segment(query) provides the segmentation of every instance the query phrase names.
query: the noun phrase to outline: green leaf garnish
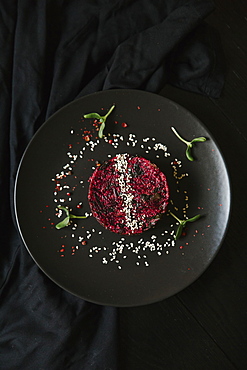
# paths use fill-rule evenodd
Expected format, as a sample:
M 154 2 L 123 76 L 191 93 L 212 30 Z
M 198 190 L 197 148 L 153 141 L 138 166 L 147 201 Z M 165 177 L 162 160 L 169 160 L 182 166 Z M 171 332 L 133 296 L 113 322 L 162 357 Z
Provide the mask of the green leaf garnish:
M 196 137 L 198 138 L 194 138 L 191 142 L 191 143 L 198 142 L 205 142 L 207 139 L 204 137 Z
M 199 137 L 195 138 L 190 141 L 188 141 L 181 137 L 178 133 L 174 127 L 171 127 L 171 128 L 174 133 L 181 141 L 187 145 L 186 153 L 185 153 L 188 160 L 193 161 L 194 159 L 192 155 L 191 150 L 193 146 L 194 143 L 199 142 L 203 142 L 207 140 L 205 137 Z
M 109 110 L 106 115 L 102 116 L 97 113 L 92 113 L 86 114 L 82 117 L 87 118 L 92 118 L 96 119 L 101 123 L 98 136 L 101 138 L 103 137 L 103 133 L 105 126 L 105 125 L 107 118 L 113 110 L 115 107 L 115 105 L 113 105 Z
M 65 227 L 69 225 L 72 218 L 84 218 L 84 219 L 88 217 L 89 216 L 77 216 L 72 214 L 71 215 L 69 211 L 66 207 L 60 206 L 57 207 L 62 210 L 66 213 L 66 217 L 62 221 L 55 225 L 56 229 L 60 229 Z
M 105 121 L 101 119 L 99 120 L 101 123 L 98 136 L 100 137 L 98 138 L 103 138 L 103 133 L 105 126 Z
M 58 229 L 64 228 L 64 227 L 68 226 L 68 225 L 70 222 L 70 217 L 68 216 L 66 217 L 65 218 L 65 219 L 57 224 L 56 227 Z
M 172 216 L 179 222 L 179 224 L 178 228 L 176 232 L 175 239 L 176 240 L 181 236 L 183 228 L 184 228 L 187 222 L 193 222 L 197 220 L 202 216 L 199 214 L 191 218 L 183 220 L 180 219 L 170 211 L 169 212 L 171 215 Z
M 84 114 L 84 118 L 90 118 L 99 119 L 102 117 L 97 113 L 90 113 L 85 115 Z
M 193 161 L 194 160 L 192 155 L 191 152 L 191 147 L 193 146 L 188 146 L 186 150 L 186 157 L 191 161 Z

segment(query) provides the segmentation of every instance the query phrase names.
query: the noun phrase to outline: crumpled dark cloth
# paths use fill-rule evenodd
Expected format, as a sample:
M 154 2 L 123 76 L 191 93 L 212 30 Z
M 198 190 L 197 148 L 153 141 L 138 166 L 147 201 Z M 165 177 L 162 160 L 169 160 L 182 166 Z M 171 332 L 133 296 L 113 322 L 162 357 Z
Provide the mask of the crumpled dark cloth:
M 5 370 L 48 369 L 96 370 L 119 369 L 118 356 L 118 312 L 116 308 L 102 306 L 86 302 L 61 289 L 46 277 L 35 264 L 24 247 L 15 224 L 13 192 L 16 173 L 23 152 L 35 132 L 49 116 L 64 105 L 83 95 L 104 89 L 121 88 L 141 89 L 158 93 L 165 83 L 170 83 L 181 88 L 215 97 L 220 96 L 224 81 L 221 64 L 220 45 L 214 32 L 203 20 L 214 8 L 213 2 L 205 0 L 62 0 L 26 0 L 16 1 L 2 0 L 0 6 L 0 44 L 1 48 L 0 67 L 0 183 L 1 205 L 0 223 L 1 231 L 0 254 L 0 368 Z

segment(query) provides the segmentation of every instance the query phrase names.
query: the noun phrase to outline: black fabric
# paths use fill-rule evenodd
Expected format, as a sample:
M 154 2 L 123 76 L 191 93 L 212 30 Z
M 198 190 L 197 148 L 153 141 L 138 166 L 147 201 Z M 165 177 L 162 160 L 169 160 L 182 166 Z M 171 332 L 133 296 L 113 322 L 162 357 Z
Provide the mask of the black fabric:
M 115 88 L 131 88 L 157 92 L 168 82 L 181 88 L 215 97 L 220 95 L 224 81 L 220 63 L 219 45 L 212 30 L 202 21 L 213 9 L 212 1 L 203 0 L 66 0 L 24 0 L 16 1 L 2 0 L 0 6 L 0 44 L 1 48 L 0 65 L 0 154 L 1 234 L 0 257 L 0 306 L 1 342 L 0 369 L 101 369 L 118 369 L 118 332 L 117 309 L 88 303 L 68 293 L 49 280 L 34 263 L 21 241 L 15 224 L 13 201 L 14 182 L 18 165 L 25 148 L 35 132 L 48 117 L 62 106 L 79 97 L 99 90 Z

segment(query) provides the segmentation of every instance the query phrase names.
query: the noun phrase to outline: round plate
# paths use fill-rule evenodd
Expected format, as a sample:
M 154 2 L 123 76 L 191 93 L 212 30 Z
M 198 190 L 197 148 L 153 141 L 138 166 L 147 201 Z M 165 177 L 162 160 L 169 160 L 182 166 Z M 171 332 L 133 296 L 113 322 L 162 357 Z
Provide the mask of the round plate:
M 74 101 L 58 111 L 44 123 L 32 139 L 23 156 L 17 176 L 15 190 L 15 208 L 19 229 L 26 247 L 36 263 L 50 279 L 69 292 L 94 303 L 116 306 L 134 306 L 152 303 L 166 298 L 182 290 L 198 278 L 211 262 L 218 251 L 226 230 L 230 208 L 230 189 L 227 171 L 219 149 L 211 135 L 202 123 L 188 111 L 172 101 L 158 95 L 136 90 L 111 90 L 92 94 Z M 135 236 L 122 236 L 104 229 L 90 214 L 90 208 L 87 200 L 88 180 L 98 164 L 120 153 L 128 153 L 144 157 L 152 161 L 166 174 L 170 189 L 170 197 L 169 210 L 154 228 Z M 59 205 L 68 206 L 75 215 L 90 215 L 85 219 L 74 219 L 72 224 L 59 230 L 54 226 L 65 217 L 64 212 L 57 210 Z M 84 114 L 94 112 L 105 115 L 112 105 L 116 106 L 107 119 L 103 138 L 98 140 L 99 121 L 83 118 Z M 172 125 L 181 136 L 189 141 L 196 137 L 203 136 L 208 139 L 204 142 L 195 144 L 191 151 L 195 161 L 189 161 L 185 155 L 186 146 L 171 130 Z M 200 213 L 200 219 L 185 225 L 182 236 L 176 241 L 174 237 L 178 226 L 176 221 L 170 212 L 181 219 L 191 218 Z

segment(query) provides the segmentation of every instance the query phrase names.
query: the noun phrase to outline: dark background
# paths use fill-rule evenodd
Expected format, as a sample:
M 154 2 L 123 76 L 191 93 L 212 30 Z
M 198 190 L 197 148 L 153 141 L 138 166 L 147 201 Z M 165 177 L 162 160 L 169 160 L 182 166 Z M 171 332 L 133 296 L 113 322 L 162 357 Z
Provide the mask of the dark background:
M 97 0 L 86 1 L 16 1 L 2 0 L 0 6 L 0 94 L 0 147 L 1 151 L 0 168 L 1 203 L 0 224 L 0 368 L 4 370 L 119 370 L 181 370 L 247 369 L 247 278 L 246 213 L 247 107 L 247 0 L 215 0 L 215 11 L 208 0 L 126 1 Z M 129 308 L 104 307 L 86 302 L 64 291 L 48 279 L 36 266 L 23 245 L 17 232 L 13 212 L 13 190 L 17 167 L 24 150 L 35 132 L 50 115 L 67 103 L 85 94 L 115 87 L 137 88 L 156 92 L 182 105 L 198 117 L 214 136 L 222 151 L 229 172 L 232 190 L 232 207 L 229 227 L 220 251 L 210 266 L 197 281 L 183 291 L 161 302 L 141 307 Z M 205 78 L 196 79 L 196 68 L 192 75 L 195 79 L 194 93 L 188 83 L 181 83 L 178 75 L 168 78 L 163 67 L 155 69 L 152 63 L 158 63 L 171 52 L 173 39 L 182 40 L 182 36 L 195 29 L 200 20 L 199 14 L 205 21 L 195 34 L 200 38 L 209 25 L 215 32 L 215 44 L 212 44 L 211 56 L 216 65 L 209 64 L 203 77 L 207 78 L 205 90 Z M 169 13 L 172 7 L 179 7 L 168 27 L 172 32 L 159 39 L 161 56 L 152 52 L 152 37 L 159 37 L 160 27 L 154 27 L 148 39 L 147 34 L 119 50 L 116 46 L 131 33 L 131 28 L 139 27 L 139 32 L 153 24 L 158 24 L 163 16 L 161 10 Z M 126 15 L 119 18 L 123 25 L 121 35 L 112 33 L 112 22 L 117 6 L 126 3 Z M 216 63 L 220 44 L 223 50 L 222 63 Z M 136 62 L 136 69 L 125 69 L 131 59 Z M 176 54 L 166 60 L 166 68 L 172 60 L 177 61 Z M 223 69 L 226 82 L 220 95 Z M 151 72 L 147 79 L 145 73 L 149 67 Z M 176 24 L 184 15 L 184 21 Z M 140 69 L 143 59 L 146 64 Z M 145 11 L 152 6 L 152 12 Z M 112 57 L 115 49 L 119 52 Z M 108 13 L 111 6 L 115 8 Z M 168 54 L 162 55 L 164 49 Z
M 232 208 L 229 228 L 219 253 L 213 262 L 203 275 L 189 287 L 175 296 L 147 307 L 120 309 L 121 340 L 123 360 L 127 369 L 247 369 L 247 277 L 246 214 L 246 187 L 245 183 L 247 154 L 247 7 L 246 1 L 215 0 L 216 10 L 207 18 L 207 22 L 219 31 L 226 61 L 226 79 L 222 95 L 218 100 L 191 93 L 169 86 L 164 87 L 160 94 L 171 99 L 187 108 L 205 123 L 221 147 L 229 172 L 232 189 Z
M 218 99 L 213 99 L 172 87 L 167 85 L 160 93 L 185 107 L 202 120 L 214 136 L 222 150 L 229 172 L 232 189 L 232 210 L 228 231 L 219 253 L 211 265 L 199 279 L 189 287 L 175 296 L 156 304 L 138 308 L 120 309 L 120 316 L 122 359 L 126 369 L 225 369 L 247 369 L 247 249 L 245 236 L 246 226 L 246 187 L 245 183 L 247 154 L 247 7 L 246 1 L 215 0 L 216 10 L 205 20 L 219 31 L 226 61 L 226 78 L 222 96 Z

